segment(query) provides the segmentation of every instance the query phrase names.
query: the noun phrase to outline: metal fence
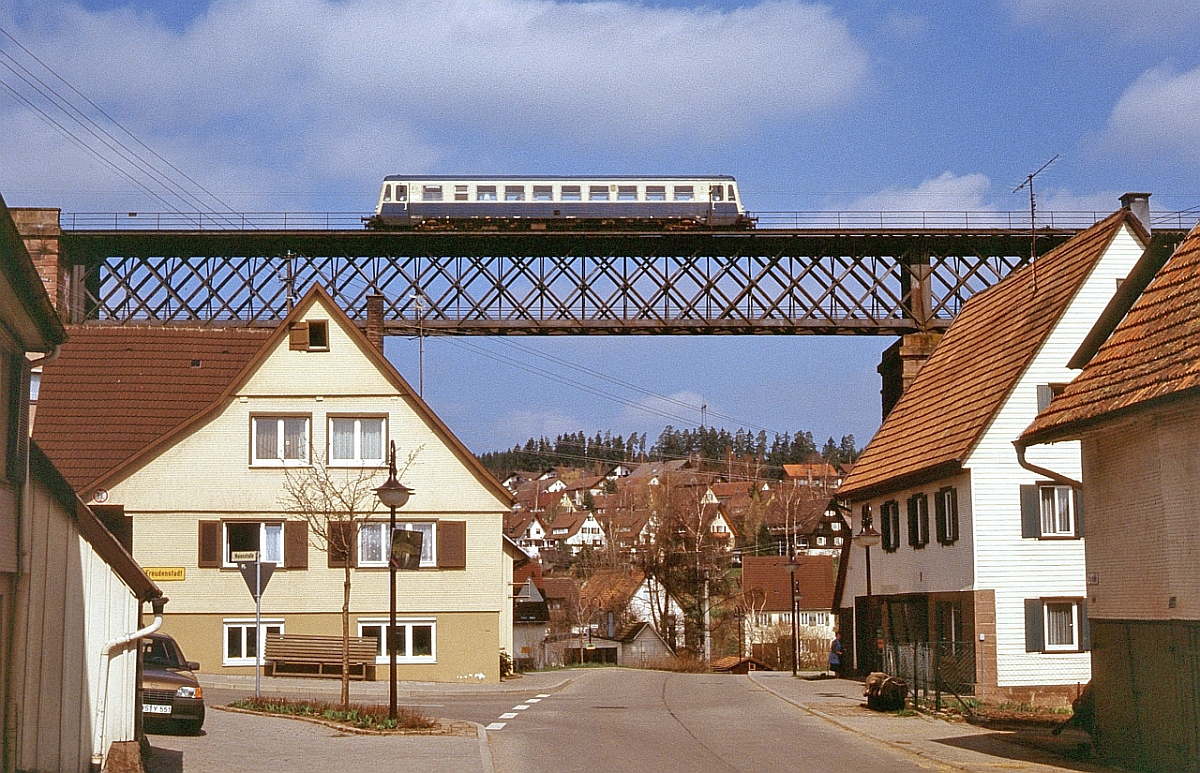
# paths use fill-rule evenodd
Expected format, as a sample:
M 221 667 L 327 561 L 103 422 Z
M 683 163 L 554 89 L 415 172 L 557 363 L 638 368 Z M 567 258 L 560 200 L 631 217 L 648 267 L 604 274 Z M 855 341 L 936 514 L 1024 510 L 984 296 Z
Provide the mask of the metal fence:
M 948 700 L 963 701 L 976 693 L 976 653 L 974 644 L 968 641 L 950 642 L 933 642 L 894 643 L 886 646 L 883 653 L 882 671 L 890 675 L 908 682 L 913 703 L 940 708 Z

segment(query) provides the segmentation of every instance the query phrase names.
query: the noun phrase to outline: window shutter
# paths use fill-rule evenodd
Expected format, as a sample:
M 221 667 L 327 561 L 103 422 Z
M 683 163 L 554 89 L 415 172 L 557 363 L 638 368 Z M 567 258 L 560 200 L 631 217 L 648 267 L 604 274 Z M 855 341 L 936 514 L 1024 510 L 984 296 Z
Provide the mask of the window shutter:
M 353 566 L 356 562 L 356 524 L 351 521 L 331 521 L 329 525 L 329 536 L 327 548 L 328 568 L 343 568 L 348 565 Z
M 10 414 L 6 477 L 14 483 L 21 484 L 25 481 L 29 447 L 29 403 L 31 370 L 27 360 L 23 354 L 14 354 L 10 359 L 12 370 L 11 389 L 8 402 Z
M 918 506 L 916 496 L 912 496 L 907 501 L 907 515 L 908 545 L 919 548 L 920 542 L 919 528 L 918 521 Z
M 437 564 L 439 568 L 450 569 L 466 569 L 466 521 L 439 521 L 436 526 L 437 532 Z
M 1080 647 L 1081 651 L 1090 651 L 1092 647 L 1090 632 L 1090 624 L 1087 615 L 1087 606 L 1086 601 L 1079 601 L 1080 630 Z
M 293 324 L 289 331 L 289 349 L 305 351 L 309 348 L 309 334 L 307 322 L 298 322 Z
M 308 568 L 308 539 L 307 534 L 308 522 L 301 520 L 290 520 L 285 522 L 284 567 L 289 568 L 304 569 Z
M 1025 599 L 1024 603 L 1025 611 L 1025 635 L 1027 652 L 1044 652 L 1044 605 L 1040 599 Z
M 198 521 L 199 531 L 198 568 L 220 568 L 222 561 L 222 530 L 220 521 Z
M 1083 495 L 1081 489 L 1075 488 L 1072 491 L 1075 521 L 1075 537 L 1084 537 L 1083 514 Z
M 946 504 L 946 497 L 943 490 L 938 492 L 935 496 L 935 515 L 936 537 L 939 544 L 946 544 L 947 540 L 947 534 L 946 525 L 947 521 Z
M 1040 538 L 1041 532 L 1039 487 L 1035 485 L 1020 485 L 1021 534 L 1023 538 Z
M 947 521 L 947 542 L 952 543 L 957 541 L 959 537 L 959 520 L 957 496 L 957 488 L 948 488 L 949 500 L 949 511 Z

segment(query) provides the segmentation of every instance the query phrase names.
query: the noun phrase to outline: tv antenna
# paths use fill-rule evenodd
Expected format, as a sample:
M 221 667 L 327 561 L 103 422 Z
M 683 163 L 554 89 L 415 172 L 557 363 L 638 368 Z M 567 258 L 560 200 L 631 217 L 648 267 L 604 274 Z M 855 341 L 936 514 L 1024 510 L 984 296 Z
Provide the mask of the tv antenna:
M 1037 255 L 1036 244 L 1036 224 L 1035 220 L 1036 212 L 1036 200 L 1034 188 L 1034 179 L 1060 157 L 1058 153 L 1036 171 L 1028 175 L 1024 182 L 1014 189 L 1013 194 L 1027 187 L 1029 191 L 1030 209 L 1031 248 L 1030 255 L 1031 263 L 1036 260 Z M 1036 286 L 1036 274 L 1035 276 L 1035 288 Z

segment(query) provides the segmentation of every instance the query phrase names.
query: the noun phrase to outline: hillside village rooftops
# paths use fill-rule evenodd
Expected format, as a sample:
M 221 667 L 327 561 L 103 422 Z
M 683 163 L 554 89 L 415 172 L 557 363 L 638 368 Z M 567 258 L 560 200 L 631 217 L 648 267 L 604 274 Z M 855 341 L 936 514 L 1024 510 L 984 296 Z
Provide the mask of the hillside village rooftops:
M 839 496 L 862 499 L 956 474 L 1018 380 L 1116 235 L 1127 225 L 1145 245 L 1150 237 L 1129 209 L 1121 209 L 968 301 L 913 383 L 893 409 L 839 489 Z
M 1144 408 L 1163 404 L 1200 392 L 1200 224 L 1187 237 L 1138 298 L 1119 325 L 1078 376 L 1041 413 L 1020 439 L 1022 446 L 1071 438 L 1100 421 L 1119 418 Z

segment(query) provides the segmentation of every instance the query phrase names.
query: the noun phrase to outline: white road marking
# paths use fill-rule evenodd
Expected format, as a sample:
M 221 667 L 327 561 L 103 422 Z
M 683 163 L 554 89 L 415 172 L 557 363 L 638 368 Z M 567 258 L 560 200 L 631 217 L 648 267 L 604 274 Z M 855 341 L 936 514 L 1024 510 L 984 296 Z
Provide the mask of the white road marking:
M 536 697 L 540 699 L 550 697 L 550 695 L 548 694 L 538 694 Z
M 527 699 L 526 703 L 528 704 L 532 704 L 537 703 L 541 701 L 541 698 L 530 698 L 532 699 Z
M 500 719 L 512 719 L 518 716 L 518 714 L 514 712 L 508 712 L 500 715 Z
M 526 704 L 522 704 L 513 707 L 513 711 L 521 711 L 526 710 L 530 708 L 530 706 Z
M 486 726 L 485 730 L 493 731 L 502 729 L 506 726 L 506 722 L 493 722 Z

